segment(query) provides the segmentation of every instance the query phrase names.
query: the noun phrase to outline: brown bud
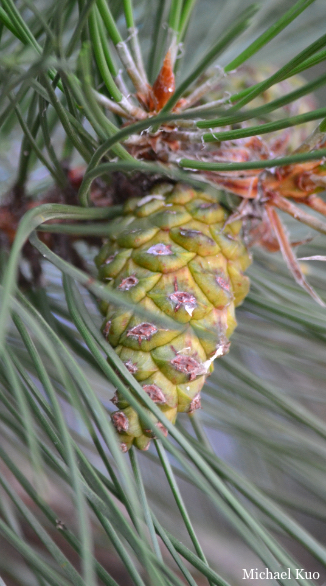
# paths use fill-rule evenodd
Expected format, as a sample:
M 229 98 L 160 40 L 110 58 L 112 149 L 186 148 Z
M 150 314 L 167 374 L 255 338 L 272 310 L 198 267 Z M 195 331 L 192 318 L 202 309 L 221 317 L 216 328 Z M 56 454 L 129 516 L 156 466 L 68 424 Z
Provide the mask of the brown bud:
M 155 82 L 153 86 L 153 92 L 155 99 L 155 109 L 158 111 L 162 109 L 169 99 L 173 94 L 175 90 L 175 79 L 172 64 L 170 51 L 168 51 L 166 55 L 161 69 Z

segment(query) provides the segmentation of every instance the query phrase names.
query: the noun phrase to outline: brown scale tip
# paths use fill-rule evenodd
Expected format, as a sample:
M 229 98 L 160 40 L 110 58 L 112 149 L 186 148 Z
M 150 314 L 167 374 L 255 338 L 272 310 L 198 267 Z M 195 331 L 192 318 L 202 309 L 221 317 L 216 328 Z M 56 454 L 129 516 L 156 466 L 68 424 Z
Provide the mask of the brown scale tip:
M 156 425 L 157 428 L 162 432 L 165 437 L 167 437 L 168 433 L 168 431 L 164 425 L 160 422 L 157 422 Z
M 197 304 L 195 296 L 187 292 L 180 291 L 176 291 L 168 296 L 171 301 L 176 304 L 174 310 L 175 312 L 179 310 L 181 306 L 184 306 L 187 312 L 191 315 Z
M 223 277 L 219 275 L 217 275 L 216 278 L 216 282 L 221 288 L 227 292 L 230 292 L 230 283 Z
M 168 434 L 168 431 L 164 425 L 160 422 L 155 423 L 155 427 L 159 429 L 164 435 L 166 438 Z M 152 440 L 153 439 L 157 439 L 157 437 L 152 429 L 146 429 L 145 428 L 144 433 L 150 436 Z
M 205 236 L 202 231 L 191 229 L 180 229 L 179 232 L 180 235 L 187 238 L 194 239 L 200 236 L 204 237 L 207 243 L 211 245 L 215 245 L 216 244 L 214 240 L 210 237 L 209 236 Z
M 117 392 L 116 391 L 113 397 L 112 396 L 111 402 L 115 405 L 117 405 L 119 401 Z
M 155 384 L 148 384 L 143 386 L 143 388 L 150 398 L 156 403 L 160 404 L 164 404 L 166 403 L 166 399 L 161 389 Z
M 171 245 L 166 245 L 162 243 L 158 243 L 158 244 L 152 246 L 146 251 L 148 255 L 149 254 L 156 256 L 163 256 L 172 255 L 173 253 L 171 250 Z
M 120 433 L 128 431 L 129 425 L 129 421 L 126 415 L 121 411 L 117 411 L 112 414 L 111 417 L 113 423 L 118 432 Z
M 179 291 L 177 291 L 168 296 L 170 299 L 178 303 L 196 303 L 196 298 L 191 294 L 187 292 Z
M 201 408 L 201 400 L 199 392 L 192 400 L 190 404 L 188 413 L 192 413 L 196 410 Z
M 204 203 L 203 203 L 199 205 L 199 209 L 206 209 L 218 207 L 216 206 L 219 204 L 206 202 Z
M 178 355 L 171 360 L 171 365 L 177 370 L 185 374 L 189 375 L 189 380 L 192 381 L 198 376 L 206 373 L 205 367 L 195 359 L 193 357 L 182 355 Z
M 131 374 L 135 374 L 138 370 L 138 366 L 129 359 L 128 361 L 124 362 L 124 364 L 128 370 Z
M 232 241 L 236 241 L 236 239 L 232 234 L 228 233 L 226 234 L 226 238 Z
M 108 320 L 105 325 L 102 331 L 103 334 L 106 339 L 107 339 L 110 331 L 111 324 L 111 320 Z
M 183 229 L 183 228 L 179 230 L 180 235 L 184 237 L 191 238 L 195 238 L 199 235 L 202 235 L 202 232 L 198 230 L 190 229 Z
M 123 291 L 127 291 L 131 288 L 137 285 L 139 281 L 134 275 L 132 275 L 122 280 L 118 287 L 118 289 L 122 290 Z
M 156 439 L 156 437 L 152 429 L 147 428 L 143 430 L 145 434 L 151 437 L 152 439 Z
M 215 349 L 214 353 L 211 354 L 215 356 L 216 357 L 218 357 L 223 356 L 228 353 L 230 346 L 230 342 L 225 335 L 221 335 L 219 342 Z
M 160 422 L 156 422 L 155 425 L 156 428 L 160 429 L 160 431 L 164 434 L 165 438 L 168 434 L 168 431 L 164 425 Z M 150 439 L 157 439 L 157 437 L 153 429 L 151 429 L 147 428 L 149 429 L 144 429 L 144 433 L 149 436 L 152 438 Z
M 132 328 L 127 332 L 127 337 L 131 336 L 137 338 L 138 338 L 140 344 L 141 340 L 150 340 L 151 338 L 158 330 L 153 324 L 146 322 L 144 322 Z
M 115 257 L 117 253 L 115 253 L 111 255 L 105 260 L 104 264 L 106 264 L 104 265 L 110 264 Z

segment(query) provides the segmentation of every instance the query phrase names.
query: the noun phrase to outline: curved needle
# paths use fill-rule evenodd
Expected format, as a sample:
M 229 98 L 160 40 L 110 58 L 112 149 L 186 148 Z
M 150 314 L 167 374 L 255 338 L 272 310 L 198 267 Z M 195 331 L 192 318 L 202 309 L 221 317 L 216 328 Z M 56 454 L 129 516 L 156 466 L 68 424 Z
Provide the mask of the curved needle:
M 298 284 L 308 292 L 315 301 L 325 308 L 324 303 L 314 290 L 305 279 L 287 236 L 285 227 L 283 225 L 275 209 L 268 205 L 266 207 L 266 211 L 271 224 L 277 239 L 284 259 L 290 271 Z
M 298 207 L 287 199 L 284 198 L 273 192 L 270 202 L 278 208 L 287 213 L 299 221 L 305 224 L 319 232 L 326 235 L 326 224 L 315 217 L 305 212 Z M 306 203 L 305 201 L 302 203 Z

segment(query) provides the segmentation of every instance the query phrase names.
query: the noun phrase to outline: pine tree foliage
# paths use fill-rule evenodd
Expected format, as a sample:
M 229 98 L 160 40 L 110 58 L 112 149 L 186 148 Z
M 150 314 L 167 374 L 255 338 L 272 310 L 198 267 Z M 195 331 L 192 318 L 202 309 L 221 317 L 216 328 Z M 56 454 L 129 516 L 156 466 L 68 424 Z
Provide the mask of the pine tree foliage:
M 254 262 L 248 271 L 252 289 L 237 314 L 238 325 L 229 355 L 221 358 L 203 390 L 202 409 L 172 425 L 142 389 L 102 335 L 98 301 L 123 303 L 121 297 L 104 286 L 97 278 L 93 259 L 114 220 L 121 212 L 125 189 L 158 177 L 213 189 L 207 173 L 257 169 L 316 161 L 322 177 L 326 108 L 316 104 L 308 113 L 292 115 L 291 102 L 299 95 L 282 96 L 275 119 L 270 118 L 273 87 L 299 73 L 307 77 L 300 90 L 301 97 L 322 91 L 325 84 L 326 35 L 321 24 L 326 17 L 323 0 L 263 1 L 261 6 L 235 0 L 96 0 L 41 2 L 2 0 L 0 7 L 0 111 L 2 198 L 0 209 L 1 240 L 0 371 L 0 584 L 7 586 L 129 586 L 234 585 L 243 583 L 243 568 L 277 573 L 290 568 L 291 580 L 280 576 L 269 583 L 306 586 L 325 582 L 326 571 L 325 520 L 325 356 L 326 326 L 325 309 L 294 281 L 280 253 L 266 252 L 259 244 L 253 248 Z M 195 124 L 192 153 L 217 132 L 220 141 L 237 139 L 270 130 L 290 129 L 293 137 L 303 123 L 314 123 L 318 142 L 296 152 L 297 143 L 276 161 L 272 159 L 236 163 L 206 162 L 178 153 L 172 163 L 135 156 L 130 146 L 135 137 L 145 137 L 177 119 L 185 131 Z M 248 87 L 199 113 L 172 110 L 179 99 L 189 96 L 198 79 L 204 80 L 209 66 L 226 74 L 244 65 L 261 69 L 262 81 L 248 80 Z M 168 429 L 168 437 L 159 431 L 148 452 L 122 454 L 110 418 L 112 397 L 116 389 L 150 426 L 153 415 Z M 321 235 L 286 215 L 285 221 L 292 241 L 300 242 L 301 272 L 325 303 L 325 231 L 318 213 L 310 212 Z M 159 111 L 145 117 L 129 94 L 146 90 L 144 70 L 153 85 L 169 47 L 175 51 L 176 90 Z M 240 199 L 223 193 L 223 204 L 234 208 Z M 272 96 L 257 112 L 257 101 L 268 90 Z

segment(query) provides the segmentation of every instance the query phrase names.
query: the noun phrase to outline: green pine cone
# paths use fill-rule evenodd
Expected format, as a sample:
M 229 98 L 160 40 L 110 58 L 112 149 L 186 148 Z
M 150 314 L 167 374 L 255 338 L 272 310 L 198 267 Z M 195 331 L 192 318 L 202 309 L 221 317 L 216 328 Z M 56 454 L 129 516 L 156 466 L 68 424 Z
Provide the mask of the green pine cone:
M 126 366 L 169 420 L 174 423 L 178 412 L 190 413 L 200 407 L 200 393 L 206 378 L 212 372 L 214 359 L 228 351 L 230 337 L 236 325 L 234 308 L 243 301 L 249 289 L 249 279 L 242 274 L 250 263 L 250 257 L 241 238 L 242 221 L 235 221 L 225 225 L 229 212 L 212 196 L 183 185 L 158 184 L 145 197 L 129 200 L 125 205 L 122 217 L 114 221 L 113 231 L 95 259 L 99 272 L 99 278 L 143 311 L 139 313 L 112 303 L 101 305 L 105 317 L 103 333 Z M 156 425 L 162 427 L 153 417 L 153 429 L 147 429 L 134 411 L 118 393 L 113 400 L 119 410 L 113 413 L 112 420 L 120 437 L 124 452 L 134 443 L 140 450 L 148 447 Z M 166 327 L 166 317 L 171 319 L 176 326 Z

